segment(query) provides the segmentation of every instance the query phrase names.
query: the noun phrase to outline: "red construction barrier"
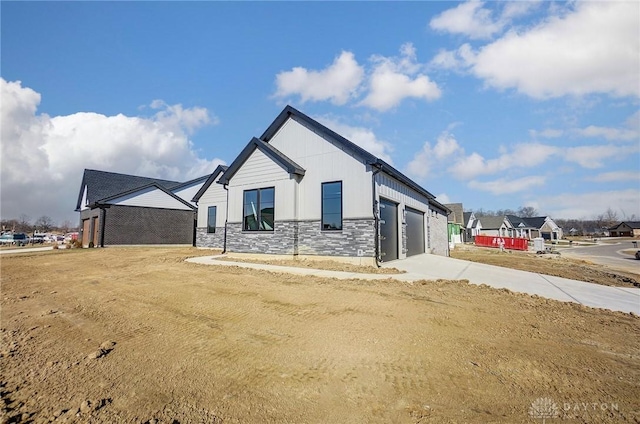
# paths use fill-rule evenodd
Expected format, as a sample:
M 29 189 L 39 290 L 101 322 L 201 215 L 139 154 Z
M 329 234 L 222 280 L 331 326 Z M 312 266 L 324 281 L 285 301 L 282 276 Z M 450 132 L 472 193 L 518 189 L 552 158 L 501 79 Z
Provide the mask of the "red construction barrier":
M 475 238 L 475 245 L 479 246 L 499 248 L 501 243 L 504 243 L 504 248 L 512 250 L 520 250 L 524 251 L 528 250 L 528 240 L 523 238 L 517 238 L 494 236 L 488 236 L 477 235 Z

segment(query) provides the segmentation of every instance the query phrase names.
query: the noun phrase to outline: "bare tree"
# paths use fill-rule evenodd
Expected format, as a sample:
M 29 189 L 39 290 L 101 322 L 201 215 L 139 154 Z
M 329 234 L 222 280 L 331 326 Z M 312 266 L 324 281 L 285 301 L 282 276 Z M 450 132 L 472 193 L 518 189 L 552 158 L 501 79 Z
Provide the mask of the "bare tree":
M 43 232 L 47 232 L 51 230 L 54 226 L 55 224 L 53 220 L 49 216 L 45 216 L 43 215 L 36 220 L 35 224 L 36 228 Z
M 31 217 L 25 214 L 21 214 L 18 219 L 18 223 L 17 227 L 14 231 L 27 232 L 31 231 L 32 227 L 31 221 Z
M 67 220 L 66 220 L 64 221 L 63 221 L 59 228 L 60 228 L 61 231 L 66 234 L 67 233 L 73 228 L 75 228 L 71 221 Z
M 609 207 L 604 213 L 603 220 L 604 220 L 604 224 L 609 227 L 612 226 L 618 222 L 618 216 L 617 212 L 616 212 Z
M 518 210 L 518 215 L 521 217 L 534 217 L 538 215 L 538 212 L 536 208 L 531 206 L 521 206 Z

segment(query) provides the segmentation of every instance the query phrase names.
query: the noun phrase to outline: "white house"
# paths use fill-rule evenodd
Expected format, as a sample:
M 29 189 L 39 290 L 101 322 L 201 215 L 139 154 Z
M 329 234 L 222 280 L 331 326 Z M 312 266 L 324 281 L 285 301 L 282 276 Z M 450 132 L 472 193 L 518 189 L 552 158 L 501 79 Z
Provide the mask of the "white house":
M 448 256 L 447 225 L 448 209 L 437 201 L 433 195 L 390 165 L 288 105 L 260 137 L 252 139 L 228 168 L 218 167 L 192 199 L 198 206 L 196 245 L 200 247 L 217 247 L 229 252 L 342 257 L 363 260 L 388 261 L 426 252 Z

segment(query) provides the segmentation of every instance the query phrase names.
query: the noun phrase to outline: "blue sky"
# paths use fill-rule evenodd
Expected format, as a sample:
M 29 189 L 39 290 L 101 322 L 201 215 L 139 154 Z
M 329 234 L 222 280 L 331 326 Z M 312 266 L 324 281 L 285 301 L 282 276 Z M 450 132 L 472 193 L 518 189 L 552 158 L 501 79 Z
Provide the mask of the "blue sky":
M 621 218 L 640 217 L 640 2 L 487 2 L 461 2 L 1 2 L 2 165 L 1 218 L 49 215 L 57 221 L 78 220 L 73 211 L 84 167 L 185 181 L 212 171 L 218 163 L 230 163 L 250 139 L 261 134 L 287 103 L 292 105 L 394 165 L 445 202 L 463 202 L 465 209 L 536 207 L 540 213 L 559 218 L 591 218 L 611 207 Z

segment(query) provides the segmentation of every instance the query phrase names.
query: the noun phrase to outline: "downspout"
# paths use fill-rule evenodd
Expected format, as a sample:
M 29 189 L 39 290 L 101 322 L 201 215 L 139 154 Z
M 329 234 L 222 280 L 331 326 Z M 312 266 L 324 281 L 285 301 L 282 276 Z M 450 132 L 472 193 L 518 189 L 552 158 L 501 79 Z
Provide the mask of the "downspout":
M 195 201 L 196 210 L 194 212 L 194 221 L 193 238 L 192 245 L 193 247 L 197 247 L 197 231 L 198 213 L 199 215 L 198 206 L 198 201 Z
M 224 228 L 223 245 L 223 249 L 222 254 L 225 254 L 227 250 L 227 227 L 228 221 L 229 201 L 229 197 L 228 184 L 223 184 L 223 187 L 226 192 L 226 202 L 225 223 Z
M 376 186 L 375 177 L 381 170 L 379 167 L 372 172 L 372 205 L 374 221 L 375 232 L 374 233 L 374 257 L 377 268 L 381 266 L 379 262 L 379 219 L 378 202 L 376 198 Z
M 99 246 L 104 248 L 105 229 L 106 209 L 107 208 L 101 207 L 100 210 L 100 214 L 101 214 L 99 222 L 101 227 L 100 232 L 100 241 Z

